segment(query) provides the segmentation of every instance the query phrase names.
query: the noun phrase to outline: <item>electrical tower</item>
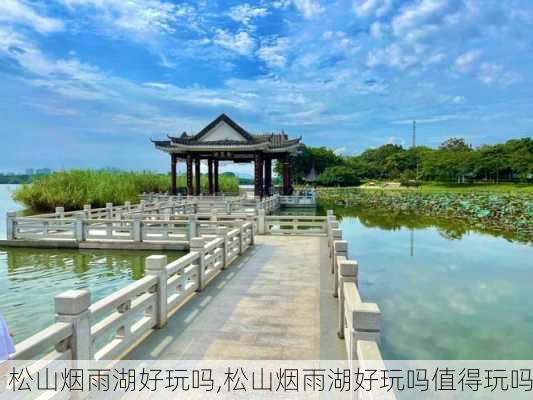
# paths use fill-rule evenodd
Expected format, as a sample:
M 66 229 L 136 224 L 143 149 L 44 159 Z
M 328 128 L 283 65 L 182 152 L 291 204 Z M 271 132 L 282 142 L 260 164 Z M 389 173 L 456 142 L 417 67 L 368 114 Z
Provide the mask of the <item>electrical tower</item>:
M 415 148 L 416 146 L 416 120 L 413 120 L 413 124 L 412 139 L 412 148 Z

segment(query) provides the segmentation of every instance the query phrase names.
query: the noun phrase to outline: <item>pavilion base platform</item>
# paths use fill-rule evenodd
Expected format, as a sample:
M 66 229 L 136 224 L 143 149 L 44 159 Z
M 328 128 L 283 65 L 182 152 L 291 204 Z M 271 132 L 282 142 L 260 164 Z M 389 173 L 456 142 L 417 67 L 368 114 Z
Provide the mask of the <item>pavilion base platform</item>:
M 36 248 L 65 249 L 110 250 L 132 250 L 145 251 L 149 250 L 168 251 L 188 251 L 190 246 L 188 241 L 178 242 L 152 242 L 114 241 L 89 241 L 79 242 L 75 240 L 61 239 L 44 239 L 39 240 L 23 239 L 16 239 L 14 240 L 0 240 L 0 246 L 11 247 Z

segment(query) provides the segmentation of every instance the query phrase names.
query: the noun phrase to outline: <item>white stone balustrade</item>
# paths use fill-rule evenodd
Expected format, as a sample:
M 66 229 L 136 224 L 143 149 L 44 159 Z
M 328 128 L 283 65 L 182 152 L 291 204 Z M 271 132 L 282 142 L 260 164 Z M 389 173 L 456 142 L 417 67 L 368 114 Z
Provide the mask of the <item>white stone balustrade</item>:
M 326 217 L 320 216 L 307 216 L 303 215 L 299 216 L 284 216 L 264 215 L 264 234 L 279 234 L 302 235 L 325 235 L 327 232 L 327 221 Z M 261 219 L 258 222 L 258 230 L 261 223 Z
M 382 360 L 378 345 L 381 327 L 381 312 L 376 303 L 367 303 L 362 300 L 359 293 L 358 284 L 359 267 L 356 261 L 348 259 L 348 243 L 342 239 L 342 233 L 332 211 L 327 212 L 327 228 L 333 279 L 333 288 L 334 294 L 337 298 L 338 310 L 338 324 L 337 329 L 339 338 L 345 340 L 347 356 L 349 360 L 356 360 L 363 363 L 370 360 Z M 365 393 L 360 399 L 368 400 L 382 397 L 367 397 L 373 395 Z M 395 399 L 393 392 L 387 394 L 383 399 L 391 400 Z
M 47 359 L 102 360 L 120 358 L 151 330 L 162 328 L 170 316 L 193 296 L 195 291 L 201 290 L 224 268 L 228 266 L 253 244 L 254 229 L 252 223 L 244 223 L 228 232 L 228 228 L 220 228 L 220 235 L 209 240 L 198 237 L 191 239 L 191 252 L 168 265 L 166 256 L 158 255 L 151 256 L 146 259 L 145 277 L 92 304 L 89 290 L 74 290 L 63 293 L 55 297 L 56 323 L 17 345 L 13 359 L 21 359 L 28 360 L 41 358 L 47 353 Z

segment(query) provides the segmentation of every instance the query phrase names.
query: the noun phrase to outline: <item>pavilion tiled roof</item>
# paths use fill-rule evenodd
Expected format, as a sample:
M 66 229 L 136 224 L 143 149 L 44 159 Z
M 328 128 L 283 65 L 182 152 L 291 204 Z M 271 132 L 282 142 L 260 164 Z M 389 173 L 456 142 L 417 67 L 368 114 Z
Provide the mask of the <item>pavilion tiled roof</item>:
M 283 133 L 264 133 L 252 134 L 246 131 L 225 114 L 221 115 L 195 135 L 188 135 L 184 132 L 179 136 L 168 136 L 168 140 L 152 140 L 156 147 L 166 151 L 171 150 L 180 150 L 200 148 L 231 148 L 236 149 L 240 148 L 245 149 L 256 149 L 277 151 L 281 151 L 285 148 L 292 149 L 300 143 L 301 138 L 289 139 L 287 134 Z M 225 140 L 201 140 L 207 134 L 221 122 L 225 122 L 227 124 L 242 136 L 243 140 L 223 139 Z

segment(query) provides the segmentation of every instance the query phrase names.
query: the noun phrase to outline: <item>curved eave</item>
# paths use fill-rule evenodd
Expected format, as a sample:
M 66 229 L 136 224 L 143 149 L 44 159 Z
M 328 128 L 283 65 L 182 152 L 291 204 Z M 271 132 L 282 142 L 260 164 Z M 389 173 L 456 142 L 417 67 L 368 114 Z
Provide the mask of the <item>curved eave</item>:
M 302 145 L 299 143 L 295 143 L 295 144 L 287 146 L 272 148 L 268 149 L 267 153 L 277 153 L 294 152 L 298 151 L 301 147 Z
M 163 151 L 172 152 L 181 152 L 188 151 L 192 152 L 207 151 L 243 151 L 266 150 L 269 148 L 268 143 L 262 143 L 250 145 L 242 144 L 244 145 L 212 145 L 206 144 L 186 145 L 174 143 L 169 146 L 155 146 Z

